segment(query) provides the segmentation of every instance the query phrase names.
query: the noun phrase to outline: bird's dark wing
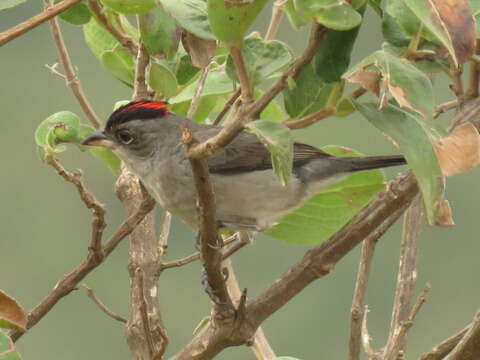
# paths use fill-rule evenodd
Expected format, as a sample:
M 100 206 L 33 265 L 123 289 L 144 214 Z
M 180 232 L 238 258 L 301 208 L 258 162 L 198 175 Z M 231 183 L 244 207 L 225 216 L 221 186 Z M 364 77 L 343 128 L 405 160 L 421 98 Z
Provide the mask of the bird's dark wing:
M 222 150 L 208 158 L 208 165 L 211 173 L 230 173 L 271 169 L 272 165 L 270 153 L 255 135 L 244 132 L 242 132 L 229 144 Z M 293 168 L 303 165 L 310 160 L 320 158 L 332 156 L 319 149 L 309 145 L 301 143 L 294 143 L 294 153 Z M 217 134 L 220 129 L 217 127 L 213 127 L 199 131 L 194 131 L 194 135 L 199 141 L 203 141 Z

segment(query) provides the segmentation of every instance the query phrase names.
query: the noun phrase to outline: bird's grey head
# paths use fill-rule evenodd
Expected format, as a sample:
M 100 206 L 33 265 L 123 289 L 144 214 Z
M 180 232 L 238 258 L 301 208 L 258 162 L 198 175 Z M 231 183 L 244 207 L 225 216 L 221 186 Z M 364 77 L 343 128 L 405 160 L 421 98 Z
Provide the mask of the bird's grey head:
M 174 146 L 172 139 L 172 135 L 181 131 L 179 120 L 175 116 L 170 114 L 164 102 L 150 101 L 138 101 L 131 102 L 119 108 L 109 116 L 105 128 L 93 133 L 83 141 L 83 145 L 100 146 L 110 148 L 123 160 L 128 163 L 139 161 L 152 158 L 154 153 L 161 146 Z M 177 144 L 180 139 L 176 139 Z

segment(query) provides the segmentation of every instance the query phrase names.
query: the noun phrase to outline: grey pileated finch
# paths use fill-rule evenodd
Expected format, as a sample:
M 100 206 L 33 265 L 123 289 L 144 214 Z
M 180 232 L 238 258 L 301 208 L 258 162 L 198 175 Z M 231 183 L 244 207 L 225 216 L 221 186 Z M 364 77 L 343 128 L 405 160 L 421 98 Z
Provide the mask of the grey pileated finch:
M 216 199 L 216 212 L 219 226 L 239 230 L 264 230 L 274 225 L 280 219 L 297 208 L 314 195 L 326 187 L 343 179 L 353 172 L 405 164 L 405 159 L 401 156 L 381 156 L 341 158 L 330 155 L 312 146 L 295 142 L 292 177 L 287 186 L 282 185 L 273 171 L 270 153 L 254 134 L 242 132 L 222 150 L 208 157 L 208 164 Z M 195 123 L 186 118 L 170 113 L 164 102 L 141 101 L 130 103 L 116 110 L 109 118 L 104 129 L 94 133 L 83 141 L 83 145 L 102 146 L 112 149 L 131 171 L 139 177 L 151 194 L 162 207 L 180 218 L 192 227 L 196 227 L 196 192 L 192 171 L 181 140 L 183 127 L 187 127 L 198 141 L 203 141 L 217 134 L 221 127 Z

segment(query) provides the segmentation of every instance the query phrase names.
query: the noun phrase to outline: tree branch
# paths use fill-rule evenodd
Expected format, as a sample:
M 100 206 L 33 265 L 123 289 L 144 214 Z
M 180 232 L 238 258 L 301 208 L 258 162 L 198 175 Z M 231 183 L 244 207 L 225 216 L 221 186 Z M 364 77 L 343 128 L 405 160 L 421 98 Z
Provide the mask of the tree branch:
M 399 351 L 403 349 L 406 340 L 405 338 L 406 332 L 401 332 L 400 329 L 407 320 L 411 311 L 415 285 L 417 276 L 417 269 L 420 234 L 421 227 L 423 224 L 423 205 L 418 195 L 415 200 L 407 211 L 405 216 L 398 275 L 389 336 L 384 352 L 384 358 L 387 360 L 392 360 L 396 359 Z
M 36 324 L 53 308 L 60 299 L 67 295 L 72 291 L 77 288 L 79 282 L 83 280 L 88 274 L 102 263 L 125 237 L 129 235 L 148 213 L 153 209 L 155 202 L 150 198 L 143 198 L 140 204 L 132 213 L 118 228 L 102 248 L 102 256 L 96 256 L 93 252 L 89 252 L 85 260 L 72 271 L 61 278 L 46 297 L 28 315 L 27 330 Z M 17 331 L 11 331 L 11 338 L 15 341 L 24 334 Z
M 59 14 L 67 10 L 71 7 L 83 0 L 65 0 L 61 2 L 49 7 L 38 14 L 32 17 L 24 22 L 17 25 L 5 31 L 0 33 L 0 46 L 1 46 L 18 37 L 22 35 L 30 30 L 54 17 Z
M 242 100 L 243 103 L 249 103 L 252 101 L 253 93 L 252 85 L 251 83 L 241 50 L 237 46 L 233 45 L 229 47 L 230 55 L 235 65 L 236 71 L 240 84 Z
M 201 98 L 201 94 L 207 77 L 209 72 L 209 64 L 203 68 L 198 81 L 197 84 L 194 95 L 191 101 L 189 109 L 186 117 L 189 119 L 193 120 L 194 117 L 197 111 Z
M 121 44 L 124 49 L 132 54 L 132 55 L 137 56 L 138 52 L 138 44 L 130 37 L 115 27 L 109 20 L 103 12 L 103 8 L 101 4 L 96 0 L 89 0 L 89 7 L 98 23 L 100 25 L 106 30 Z
M 472 325 L 469 325 L 456 334 L 446 339 L 439 344 L 438 344 L 430 350 L 422 355 L 418 360 L 441 360 L 445 358 L 455 347 L 465 335 L 468 331 Z
M 376 244 L 378 239 L 368 238 L 363 241 L 361 256 L 358 268 L 355 289 L 352 302 L 351 313 L 349 347 L 349 360 L 359 360 L 362 340 L 362 327 L 363 319 L 366 318 L 364 301 L 369 278 L 370 270 Z
M 83 284 L 82 286 L 84 289 L 88 297 L 96 304 L 99 309 L 112 318 L 123 323 L 127 323 L 127 319 L 115 313 L 106 306 L 95 294 L 92 289 L 87 286 L 87 285 Z
M 471 325 L 468 330 L 452 351 L 444 360 L 474 360 L 479 358 L 480 354 L 480 312 L 477 312 Z
M 283 8 L 285 4 L 286 4 L 288 0 L 276 0 L 273 5 L 272 8 L 272 13 L 269 25 L 265 36 L 264 39 L 268 41 L 268 40 L 272 40 L 275 38 L 278 31 L 279 26 L 284 14 Z
M 140 42 L 136 56 L 136 62 L 134 84 L 134 89 L 132 97 L 132 100 L 136 101 L 148 99 L 149 97 L 148 84 L 147 86 L 146 76 L 147 66 L 149 65 L 150 57 L 146 48 L 142 41 Z M 137 20 L 140 25 L 144 20 L 144 16 L 141 14 L 137 16 Z
M 190 164 L 191 165 L 198 197 L 198 209 L 199 239 L 202 264 L 205 270 L 212 299 L 216 305 L 219 312 L 229 311 L 233 309 L 233 304 L 228 292 L 223 274 L 221 268 L 222 259 L 221 246 L 217 229 L 215 209 L 215 198 L 212 185 L 210 181 L 208 166 L 205 158 L 189 158 Z M 184 127 L 182 141 L 186 148 L 187 154 L 192 146 L 197 145 L 197 140 L 192 135 L 188 129 Z
M 59 23 L 57 18 L 53 17 L 50 21 L 50 25 L 51 31 L 57 50 L 60 61 L 65 72 L 65 80 L 66 84 L 71 90 L 80 105 L 80 106 L 94 128 L 100 128 L 100 121 L 90 104 L 81 86 L 80 81 L 74 69 L 61 32 Z M 51 6 L 51 0 L 46 0 L 46 7 Z

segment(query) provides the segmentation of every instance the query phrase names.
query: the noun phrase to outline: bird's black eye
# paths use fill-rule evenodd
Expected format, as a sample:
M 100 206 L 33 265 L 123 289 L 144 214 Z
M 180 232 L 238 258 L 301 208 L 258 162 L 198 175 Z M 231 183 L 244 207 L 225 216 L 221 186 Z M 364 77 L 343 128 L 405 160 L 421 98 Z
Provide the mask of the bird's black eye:
M 117 137 L 120 142 L 126 145 L 128 145 L 132 143 L 135 139 L 135 137 L 127 130 L 119 130 L 116 134 Z

